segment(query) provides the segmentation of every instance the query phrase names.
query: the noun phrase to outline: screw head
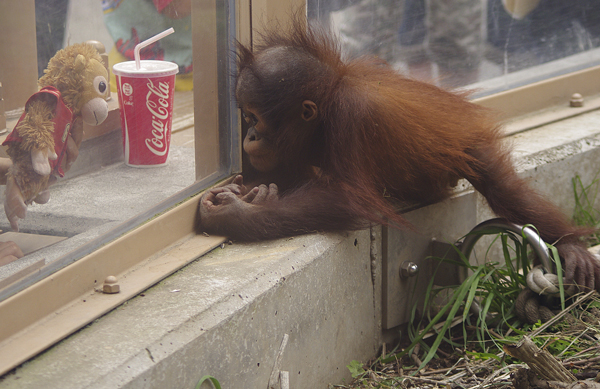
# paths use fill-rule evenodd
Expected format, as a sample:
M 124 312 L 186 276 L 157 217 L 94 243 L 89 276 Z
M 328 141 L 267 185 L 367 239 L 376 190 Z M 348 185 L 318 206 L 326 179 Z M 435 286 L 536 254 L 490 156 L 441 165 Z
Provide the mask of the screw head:
M 400 277 L 403 278 L 407 278 L 415 276 L 418 273 L 419 269 L 417 264 L 413 262 L 407 261 L 403 261 L 400 267 Z
M 119 293 L 120 291 L 120 287 L 115 276 L 108 276 L 105 280 L 103 287 L 103 292 L 109 294 Z
M 113 284 L 117 283 L 117 279 L 116 277 L 111 275 L 106 278 L 104 282 L 106 284 Z
M 577 93 L 574 93 L 571 97 L 570 102 L 570 106 L 573 107 L 582 107 L 584 103 L 584 100 L 581 94 Z

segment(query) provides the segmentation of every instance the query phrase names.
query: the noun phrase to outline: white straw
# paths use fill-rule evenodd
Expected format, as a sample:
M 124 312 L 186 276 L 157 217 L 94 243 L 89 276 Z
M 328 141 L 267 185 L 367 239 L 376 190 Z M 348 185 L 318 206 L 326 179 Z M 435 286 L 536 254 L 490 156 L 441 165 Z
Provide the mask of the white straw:
M 136 45 L 134 49 L 134 56 L 136 64 L 136 70 L 140 70 L 140 50 L 145 47 L 149 45 L 170 34 L 174 33 L 174 29 L 172 27 Z

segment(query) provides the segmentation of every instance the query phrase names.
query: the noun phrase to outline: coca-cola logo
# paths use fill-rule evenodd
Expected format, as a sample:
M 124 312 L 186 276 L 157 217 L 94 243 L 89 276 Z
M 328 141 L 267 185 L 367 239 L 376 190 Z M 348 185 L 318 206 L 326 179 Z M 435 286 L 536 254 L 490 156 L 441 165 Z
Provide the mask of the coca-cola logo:
M 122 90 L 125 95 L 127 96 L 131 96 L 133 93 L 133 89 L 132 85 L 128 83 L 124 83 L 122 86 Z
M 153 84 L 152 80 L 148 80 L 147 86 L 149 90 L 146 97 L 146 106 L 152 116 L 152 138 L 145 138 L 145 143 L 148 149 L 154 154 L 158 156 L 163 156 L 167 153 L 168 149 L 166 134 L 168 134 L 169 112 L 169 83 L 165 82 L 158 82 L 158 87 Z

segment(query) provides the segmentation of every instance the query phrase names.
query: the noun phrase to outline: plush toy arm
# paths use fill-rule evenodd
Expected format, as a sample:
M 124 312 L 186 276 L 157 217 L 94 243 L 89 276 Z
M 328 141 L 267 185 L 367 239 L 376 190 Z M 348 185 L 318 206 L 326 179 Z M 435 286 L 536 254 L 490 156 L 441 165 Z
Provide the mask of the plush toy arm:
M 30 151 L 34 149 L 54 149 L 54 142 L 53 138 L 54 124 L 52 120 L 54 116 L 54 112 L 56 104 L 56 100 L 53 96 L 47 97 L 44 95 L 34 101 L 30 101 L 26 108 L 26 114 L 17 128 L 18 134 L 22 139 L 21 147 L 25 150 Z
M 5 193 L 4 206 L 5 213 L 13 231 L 19 231 L 19 220 L 25 218 L 27 213 L 27 206 L 25 203 L 23 195 L 18 185 L 12 175 L 8 175 L 7 177 Z M 32 200 L 39 204 L 44 204 L 48 202 L 50 197 L 50 193 L 48 189 L 44 189 Z
M 41 175 L 50 175 L 51 169 L 48 159 L 57 159 L 54 149 L 54 142 L 53 138 L 54 124 L 52 121 L 56 104 L 56 99 L 52 96 L 41 95 L 38 99 L 29 102 L 26 108 L 27 113 L 17 128 L 17 132 L 20 138 L 22 138 L 20 148 L 24 151 L 31 153 L 32 166 L 35 172 Z
M 4 207 L 5 212 L 13 231 L 19 231 L 18 223 L 19 219 L 23 219 L 26 217 L 27 207 L 23 199 L 21 191 L 12 176 L 8 176 L 5 194 Z
M 5 193 L 4 206 L 5 212 L 13 230 L 18 231 L 18 218 L 24 218 L 26 213 L 27 208 L 25 204 L 20 190 L 18 186 L 14 181 L 14 180 L 8 173 L 12 163 L 9 158 L 0 158 L 0 184 L 6 185 Z M 2 261 L 0 258 L 0 264 Z

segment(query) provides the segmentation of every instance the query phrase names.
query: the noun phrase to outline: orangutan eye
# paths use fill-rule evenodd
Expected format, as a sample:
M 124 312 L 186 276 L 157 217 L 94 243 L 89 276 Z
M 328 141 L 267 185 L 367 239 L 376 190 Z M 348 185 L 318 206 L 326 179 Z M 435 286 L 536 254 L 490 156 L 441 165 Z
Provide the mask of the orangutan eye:
M 104 95 L 107 89 L 107 82 L 104 76 L 97 76 L 96 78 L 95 76 L 93 83 L 94 87 L 99 94 Z
M 251 126 L 255 126 L 258 124 L 258 120 L 254 114 L 243 112 L 245 111 L 242 111 L 242 115 L 245 121 Z

